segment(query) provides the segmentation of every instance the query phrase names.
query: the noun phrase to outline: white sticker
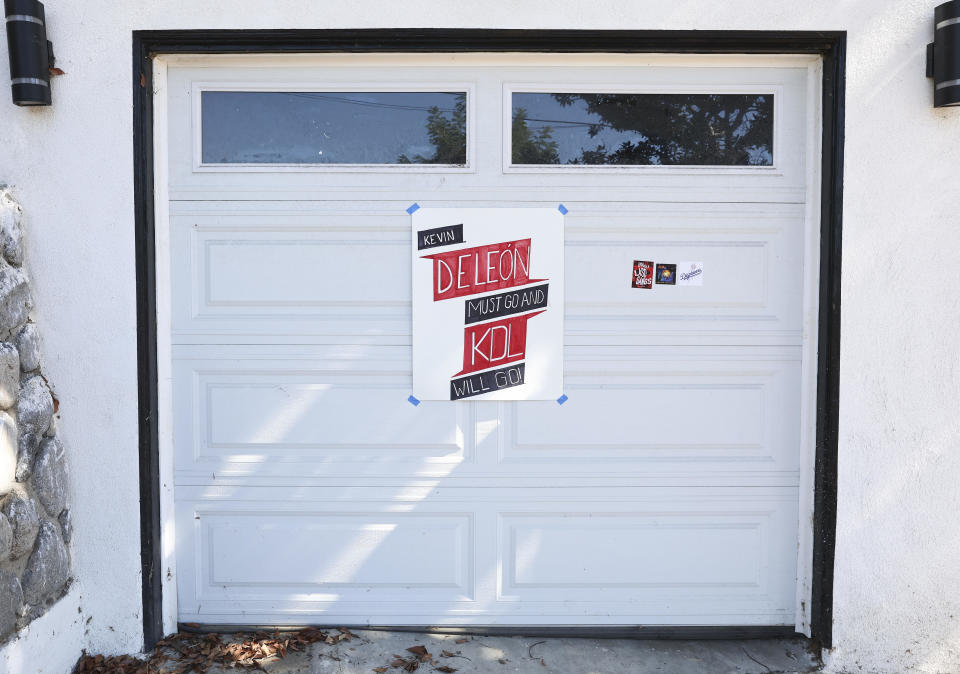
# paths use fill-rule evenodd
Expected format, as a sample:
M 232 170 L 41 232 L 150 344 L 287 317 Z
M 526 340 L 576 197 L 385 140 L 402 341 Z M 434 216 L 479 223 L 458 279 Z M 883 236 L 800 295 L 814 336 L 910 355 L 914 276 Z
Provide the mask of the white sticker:
M 677 286 L 703 286 L 703 263 L 698 261 L 683 261 L 677 263 Z

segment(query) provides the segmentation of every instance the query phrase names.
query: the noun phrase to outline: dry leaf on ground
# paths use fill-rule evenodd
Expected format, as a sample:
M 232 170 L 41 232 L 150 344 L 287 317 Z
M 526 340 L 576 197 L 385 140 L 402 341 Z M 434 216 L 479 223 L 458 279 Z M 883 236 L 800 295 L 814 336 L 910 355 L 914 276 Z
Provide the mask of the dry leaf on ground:
M 412 653 L 418 657 L 421 662 L 426 662 L 432 660 L 432 656 L 423 645 L 416 645 L 416 646 L 410 647 L 406 649 L 408 652 Z
M 74 669 L 74 674 L 198 674 L 204 674 L 215 666 L 245 669 L 262 669 L 262 664 L 274 658 L 283 658 L 291 651 L 304 651 L 310 644 L 318 642 L 336 643 L 353 637 L 349 630 L 343 629 L 329 641 L 330 634 L 315 628 L 306 628 L 295 632 L 281 633 L 236 633 L 226 638 L 218 634 L 177 633 L 158 642 L 154 652 L 142 660 L 129 655 L 108 657 L 83 653 Z M 164 668 L 166 664 L 173 666 Z

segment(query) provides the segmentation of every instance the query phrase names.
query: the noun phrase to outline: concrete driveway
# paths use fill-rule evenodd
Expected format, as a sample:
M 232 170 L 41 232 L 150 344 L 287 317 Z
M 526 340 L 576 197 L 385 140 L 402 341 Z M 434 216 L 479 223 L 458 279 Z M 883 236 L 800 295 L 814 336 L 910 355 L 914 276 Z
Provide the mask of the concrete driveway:
M 409 672 L 528 674 L 568 673 L 573 674 L 657 673 L 680 674 L 768 674 L 772 672 L 816 672 L 820 665 L 801 639 L 772 639 L 741 641 L 683 641 L 514 637 L 489 637 L 353 630 L 353 638 L 333 644 L 315 643 L 302 652 L 291 652 L 284 658 L 264 663 L 263 668 L 272 674 L 403 674 Z M 210 672 L 225 672 L 231 670 L 213 668 Z

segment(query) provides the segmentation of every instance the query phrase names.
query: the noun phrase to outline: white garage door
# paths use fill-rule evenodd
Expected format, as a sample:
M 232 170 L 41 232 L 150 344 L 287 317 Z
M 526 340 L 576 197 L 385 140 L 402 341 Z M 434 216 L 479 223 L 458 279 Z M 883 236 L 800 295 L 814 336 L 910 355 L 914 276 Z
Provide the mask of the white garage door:
M 169 354 L 169 409 L 163 451 L 172 465 L 175 543 L 178 619 L 197 623 L 445 625 L 795 625 L 809 547 L 799 515 L 807 510 L 811 453 L 805 426 L 811 391 L 816 309 L 809 300 L 816 283 L 816 64 L 806 58 L 496 55 L 462 55 L 179 58 L 170 62 L 166 80 L 168 213 L 159 226 L 162 352 Z M 425 206 L 566 207 L 564 383 L 569 402 L 428 402 L 411 406 L 410 220 L 405 210 L 413 201 Z M 702 285 L 631 288 L 634 261 L 703 263 Z

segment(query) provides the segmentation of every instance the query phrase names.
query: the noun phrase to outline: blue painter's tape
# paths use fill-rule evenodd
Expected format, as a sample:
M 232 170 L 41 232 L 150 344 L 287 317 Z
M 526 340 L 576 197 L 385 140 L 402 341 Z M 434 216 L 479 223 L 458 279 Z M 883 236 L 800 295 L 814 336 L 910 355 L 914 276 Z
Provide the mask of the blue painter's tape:
M 408 403 L 409 401 L 412 405 L 417 406 L 420 404 L 420 400 L 415 397 L 411 394 L 408 398 Z
M 407 213 L 412 215 L 415 211 L 419 210 L 420 208 L 419 204 L 415 202 L 405 210 Z
M 566 394 L 562 394 L 557 400 L 558 405 L 562 405 L 568 400 L 568 396 Z
M 561 213 L 561 214 L 565 215 L 569 212 L 567 208 L 562 204 L 558 204 L 558 209 Z

